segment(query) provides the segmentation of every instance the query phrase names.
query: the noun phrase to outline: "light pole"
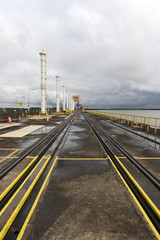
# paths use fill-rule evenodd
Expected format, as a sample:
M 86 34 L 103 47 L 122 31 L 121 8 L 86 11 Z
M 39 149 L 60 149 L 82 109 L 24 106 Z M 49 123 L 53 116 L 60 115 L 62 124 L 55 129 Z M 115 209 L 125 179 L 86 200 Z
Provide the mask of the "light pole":
M 30 111 L 30 106 L 29 101 L 30 99 L 29 98 L 30 92 L 35 90 L 37 89 L 30 89 L 28 92 L 28 115 Z
M 59 112 L 60 110 L 60 77 L 58 74 L 56 77 L 56 112 Z

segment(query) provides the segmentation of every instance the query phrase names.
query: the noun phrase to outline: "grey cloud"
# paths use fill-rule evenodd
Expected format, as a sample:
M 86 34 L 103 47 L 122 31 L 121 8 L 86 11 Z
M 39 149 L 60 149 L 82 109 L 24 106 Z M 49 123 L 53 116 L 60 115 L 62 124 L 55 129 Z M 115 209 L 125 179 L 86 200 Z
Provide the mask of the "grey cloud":
M 37 0 L 30 2 L 15 0 L 13 5 L 13 1 L 2 1 L 0 13 L 0 29 L 1 33 L 0 46 L 0 74 L 1 87 L 0 91 L 1 101 L 1 106 L 4 103 L 16 104 L 17 98 L 22 98 L 27 104 L 27 95 L 28 89 L 37 89 L 30 97 L 33 105 L 40 105 L 40 65 L 40 59 L 39 52 L 43 48 L 47 53 L 47 86 L 48 104 L 51 105 L 55 103 L 55 74 L 60 74 L 61 85 L 65 84 L 68 91 L 73 94 L 79 94 L 82 102 L 84 106 L 111 107 L 159 107 L 160 80 L 160 3 L 156 0 L 144 0 L 140 1 L 124 0 L 111 0 L 107 1 L 87 0 L 78 1 L 72 0 L 51 1 Z

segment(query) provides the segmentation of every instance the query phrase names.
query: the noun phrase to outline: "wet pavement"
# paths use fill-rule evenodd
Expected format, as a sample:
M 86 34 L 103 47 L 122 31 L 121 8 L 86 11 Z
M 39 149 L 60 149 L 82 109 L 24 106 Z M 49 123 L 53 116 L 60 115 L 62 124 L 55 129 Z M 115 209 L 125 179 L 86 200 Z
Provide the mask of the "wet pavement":
M 112 239 L 119 240 L 124 239 L 129 240 L 152 239 L 156 239 L 148 224 L 133 199 L 115 170 L 109 160 L 106 160 L 106 155 L 81 114 L 77 113 L 72 127 L 67 137 L 58 157 L 60 158 L 56 167 L 53 171 L 49 181 L 45 189 L 36 209 L 33 214 L 25 232 L 23 239 L 38 239 L 67 240 L 95 240 L 100 239 L 108 240 Z M 122 131 L 110 126 L 105 125 L 107 132 L 113 137 L 125 146 L 127 146 L 127 150 L 135 156 L 150 156 L 159 156 L 158 151 L 148 148 L 141 142 L 141 144 L 129 135 L 124 134 Z M 137 152 L 134 151 L 138 148 Z
M 23 120 L 22 123 L 15 123 L 19 125 L 15 125 L 14 122 L 12 127 L 11 124 L 6 125 L 6 126 L 10 126 L 5 128 L 0 129 L 0 169 L 7 165 L 15 159 L 21 155 L 21 153 L 31 146 L 41 138 L 43 137 L 61 123 L 64 121 L 62 120 L 66 118 L 65 114 L 64 116 L 63 114 L 60 118 L 56 117 L 51 120 L 50 122 L 46 122 L 46 119 L 33 119 Z M 16 132 L 14 135 L 14 131 L 21 130 L 25 129 L 28 125 L 28 128 L 31 124 L 32 126 L 36 125 L 40 125 L 42 126 L 41 128 L 37 130 L 31 129 L 30 133 L 25 136 L 19 137 L 18 138 Z M 10 134 L 13 137 L 1 137 L 6 134 Z
M 99 120 L 98 118 L 95 118 L 95 121 L 100 124 L 104 131 L 108 134 L 121 146 L 129 153 L 135 158 L 154 175 L 159 179 L 160 179 L 160 153 L 159 149 L 160 145 L 158 145 L 155 149 L 155 144 L 143 138 L 117 127 L 103 120 Z M 122 157 L 122 154 L 118 155 L 119 154 L 116 148 L 114 150 L 116 155 L 119 157 Z M 110 143 L 107 144 L 111 145 Z
M 147 225 L 143 217 L 137 208 L 120 179 L 111 165 L 109 161 L 69 161 L 59 161 L 45 192 L 39 204 L 36 212 L 33 216 L 27 229 L 24 239 L 32 240 L 33 239 L 53 239 L 82 240 L 113 239 L 139 239 L 156 239 Z
M 46 122 L 46 119 L 26 119 L 22 121 L 23 122 L 15 126 L 13 122 L 13 126 L 4 129 L 4 128 L 0 130 L 0 134 L 8 133 L 8 132 L 20 129 L 21 128 L 31 125 L 44 125 L 44 127 L 32 132 L 25 136 L 20 138 L 16 138 L 16 136 L 12 138 L 4 138 L 0 137 L 0 171 L 2 170 L 16 160 L 19 156 L 40 139 L 42 138 L 48 133 L 61 123 L 63 122 L 63 119 L 67 119 L 66 118 L 65 114 L 59 117 L 58 116 L 54 117 L 50 122 Z M 0 193 L 2 193 L 9 185 L 33 159 L 36 155 L 34 156 L 29 156 L 27 157 L 22 161 L 11 171 L 2 179 L 0 181 L 1 181 L 0 188 Z

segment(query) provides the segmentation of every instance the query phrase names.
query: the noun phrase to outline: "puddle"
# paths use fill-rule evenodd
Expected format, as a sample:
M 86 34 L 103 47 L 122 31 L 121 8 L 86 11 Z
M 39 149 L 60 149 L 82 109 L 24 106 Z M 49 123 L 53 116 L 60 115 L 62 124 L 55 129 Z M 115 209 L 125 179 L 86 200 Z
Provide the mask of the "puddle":
M 67 141 L 65 143 L 65 149 L 79 150 L 82 146 L 84 144 L 84 140 L 87 138 L 88 138 L 89 135 L 87 134 L 83 134 L 83 137 L 79 136 L 76 135 L 78 134 L 72 133 L 71 132 L 67 138 Z

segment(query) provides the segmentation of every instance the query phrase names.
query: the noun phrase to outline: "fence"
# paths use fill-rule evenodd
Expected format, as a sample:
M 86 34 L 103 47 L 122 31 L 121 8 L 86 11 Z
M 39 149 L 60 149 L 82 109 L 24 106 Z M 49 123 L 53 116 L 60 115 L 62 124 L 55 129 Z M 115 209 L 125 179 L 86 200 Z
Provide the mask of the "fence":
M 159 131 L 160 131 L 160 118 L 147 117 L 143 116 L 132 115 L 116 113 L 105 112 L 89 111 L 85 111 L 95 115 L 104 117 L 105 118 L 129 125 L 136 128 L 145 129 L 147 132 L 152 131 L 156 133 Z

